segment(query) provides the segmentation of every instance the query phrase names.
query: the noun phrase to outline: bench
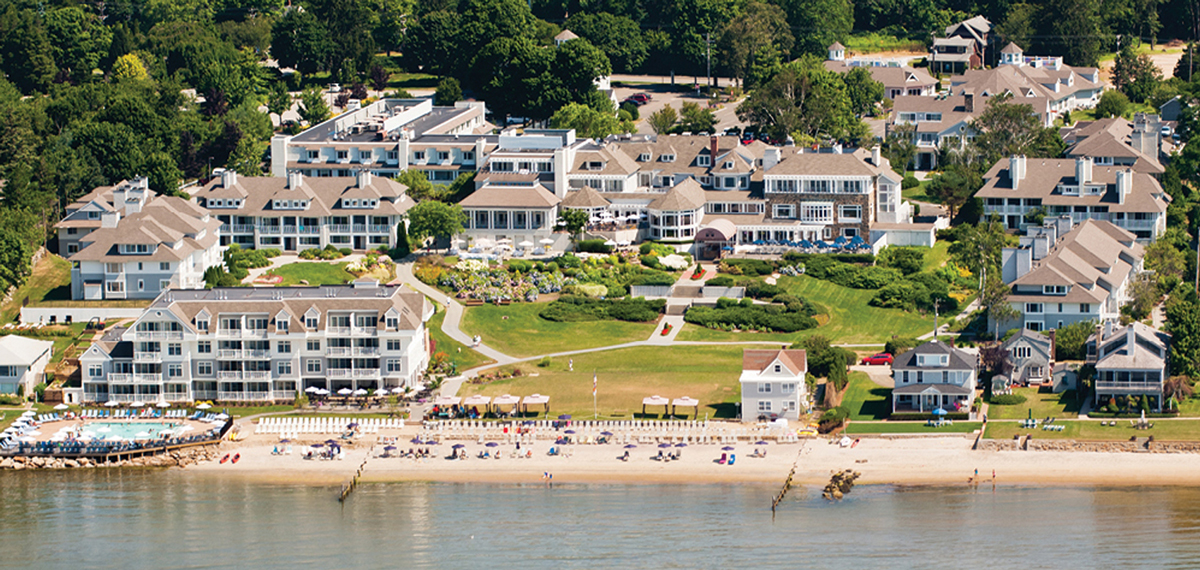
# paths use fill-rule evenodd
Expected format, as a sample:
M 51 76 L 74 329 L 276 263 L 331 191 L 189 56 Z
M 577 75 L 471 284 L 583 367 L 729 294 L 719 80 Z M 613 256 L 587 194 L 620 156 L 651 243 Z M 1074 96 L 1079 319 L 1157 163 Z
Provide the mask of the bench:
M 463 304 L 468 307 L 477 306 L 481 306 L 485 303 L 480 299 L 467 299 Z

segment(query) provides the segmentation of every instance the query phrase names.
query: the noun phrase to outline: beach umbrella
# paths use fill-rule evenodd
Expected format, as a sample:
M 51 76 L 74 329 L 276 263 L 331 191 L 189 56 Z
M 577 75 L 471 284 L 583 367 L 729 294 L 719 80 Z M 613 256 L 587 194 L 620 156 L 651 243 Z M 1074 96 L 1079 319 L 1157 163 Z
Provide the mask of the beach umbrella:
M 348 430 L 353 428 L 358 427 L 359 424 L 356 422 L 352 422 L 347 425 Z
M 465 447 L 465 445 L 463 444 L 455 444 L 451 447 L 454 449 L 460 449 Z
M 495 442 L 489 442 L 485 444 L 485 447 L 494 448 L 494 447 L 498 447 L 499 444 Z
M 171 406 L 171 404 L 165 401 L 161 401 L 156 404 L 156 407 L 161 408 L 167 408 Z
M 21 414 L 21 417 L 32 417 L 36 415 L 36 413 L 32 411 L 26 411 Z
M 356 396 L 363 396 L 368 394 L 369 392 L 366 390 L 361 388 L 353 391 L 353 395 Z
M 576 432 L 573 430 L 566 430 L 565 429 L 564 434 L 570 435 L 574 435 Z
M 386 451 L 393 451 L 397 449 L 395 446 L 394 446 L 388 445 L 390 446 L 385 446 L 384 449 Z
M 549 238 L 544 238 L 540 240 L 539 239 L 539 243 L 543 245 L 550 245 L 554 243 L 554 240 Z
M 217 415 L 216 414 L 215 419 L 221 420 L 228 419 L 231 417 L 224 413 L 221 413 Z
M 414 438 L 410 440 L 411 443 L 416 444 L 422 444 L 422 440 L 418 437 L 419 438 Z
M 612 432 L 604 431 L 599 435 L 606 436 L 612 436 L 613 434 Z
M 385 396 L 389 394 L 389 391 L 385 389 L 378 389 L 376 390 L 375 391 L 375 396 Z
M 936 415 L 941 416 L 947 415 L 949 413 L 944 409 L 940 407 L 934 410 L 933 410 L 932 414 Z
M 338 394 L 343 396 L 347 396 L 352 394 L 353 392 L 351 389 L 347 388 L 342 388 L 337 391 Z
M 663 449 L 672 447 L 672 444 L 668 443 L 662 443 L 658 445 L 659 448 L 663 448 Z
M 396 387 L 390 391 L 394 394 L 402 394 L 406 391 L 404 387 Z
M 206 403 L 202 403 L 198 405 L 195 408 L 199 410 L 206 410 L 211 408 L 212 407 L 210 404 Z
M 755 445 L 768 445 L 768 442 L 764 440 L 760 440 L 755 443 Z
M 307 393 L 314 393 L 319 392 L 320 388 L 315 386 L 311 386 L 305 389 L 306 394 Z
M 107 407 L 116 407 L 120 405 L 120 403 L 114 400 L 111 400 L 103 404 Z
M 278 442 L 282 444 L 291 443 L 291 440 L 289 439 L 282 439 Z
M 573 417 L 572 416 L 568 414 L 562 414 L 564 415 L 559 415 L 558 418 L 560 420 L 569 420 Z
M 321 395 L 329 395 L 330 391 L 326 389 L 318 389 L 316 393 L 316 394 Z
M 524 240 L 518 244 L 519 246 L 524 248 L 531 247 L 535 245 L 534 243 L 527 240 Z
M 54 406 L 52 409 L 62 411 L 60 410 L 65 410 L 69 409 L 69 406 L 60 403 Z
M 637 445 L 633 444 L 628 444 L 623 447 L 626 449 L 632 449 L 637 447 Z
M 682 442 L 680 443 L 675 444 L 675 447 L 678 448 L 686 447 L 689 445 L 687 444 Z
M 145 403 L 139 400 L 138 401 L 134 401 L 129 403 L 128 405 L 135 408 L 138 407 L 142 407 L 146 405 Z
M 721 449 L 724 451 L 733 451 L 735 448 L 731 446 L 726 446 Z

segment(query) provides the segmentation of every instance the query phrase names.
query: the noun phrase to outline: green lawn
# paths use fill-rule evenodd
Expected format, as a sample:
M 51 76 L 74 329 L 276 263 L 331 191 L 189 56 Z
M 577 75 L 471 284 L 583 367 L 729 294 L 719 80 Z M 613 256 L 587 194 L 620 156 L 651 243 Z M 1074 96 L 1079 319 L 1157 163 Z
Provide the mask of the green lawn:
M 266 413 L 294 411 L 295 407 L 291 405 L 250 406 L 243 407 L 233 406 L 225 406 L 215 406 L 209 411 L 225 411 L 233 418 L 239 418 Z
M 921 180 L 919 186 L 909 188 L 902 190 L 902 198 L 906 200 L 912 200 L 929 203 L 937 203 L 940 201 L 930 196 L 926 193 L 926 189 L 929 183 L 928 179 L 924 180 Z
M 489 305 L 466 308 L 461 326 L 463 331 L 471 335 L 480 335 L 485 343 L 505 354 L 521 357 L 606 346 L 647 339 L 656 327 L 656 323 L 633 323 L 618 321 L 601 321 L 560 323 L 543 319 L 537 314 L 545 307 L 545 303 L 515 303 L 507 306 Z
M 44 301 L 69 301 L 71 297 L 70 291 L 71 273 L 71 267 L 70 262 L 56 255 L 45 255 L 32 270 L 31 276 L 14 294 L 10 302 L 4 304 L 0 311 L 0 322 L 7 323 L 15 321 L 19 315 L 20 308 L 27 298 L 31 305 Z
M 493 362 L 491 359 L 468 347 L 452 339 L 441 330 L 442 325 L 446 315 L 444 308 L 439 305 L 438 311 L 427 324 L 431 336 L 436 344 L 436 350 L 447 353 L 452 361 L 457 363 L 457 370 L 463 371 Z
M 269 272 L 271 274 L 282 276 L 284 280 L 277 286 L 287 286 L 302 285 L 301 281 L 307 281 L 308 285 L 344 284 L 353 280 L 355 276 L 344 269 L 350 262 L 337 262 L 333 263 L 321 262 L 310 262 L 306 261 L 284 265 Z
M 923 422 L 874 422 L 870 423 L 852 422 L 843 432 L 848 435 L 861 434 L 896 434 L 903 433 L 908 434 L 921 433 L 970 433 L 981 428 L 982 422 L 957 421 L 952 424 L 939 427 L 928 426 Z
M 493 397 L 508 394 L 524 397 L 536 393 L 550 396 L 550 415 L 571 414 L 577 419 L 593 418 L 593 371 L 597 379 L 596 405 L 600 417 L 608 419 L 628 419 L 641 414 L 643 398 L 654 395 L 673 399 L 686 396 L 700 400 L 699 416 L 730 418 L 737 416 L 740 399 L 738 379 L 741 371 L 742 346 L 682 346 L 678 347 L 636 347 L 574 356 L 574 372 L 568 371 L 568 357 L 555 358 L 547 369 L 528 363 L 517 365 L 526 375 L 484 384 L 464 384 L 458 396 L 481 394 Z M 650 418 L 659 417 L 665 411 L 661 408 L 646 410 Z M 503 366 L 502 371 L 512 370 L 513 366 Z
M 865 372 L 855 371 L 850 374 L 848 387 L 843 397 L 842 404 L 850 410 L 850 419 L 858 421 L 867 420 L 881 420 L 890 415 L 890 398 L 892 389 L 880 386 L 871 380 Z
M 857 54 L 872 53 L 891 51 L 920 52 L 926 51 L 923 42 L 911 40 L 874 32 L 849 35 L 844 41 L 847 51 Z
M 946 264 L 949 260 L 949 256 L 948 249 L 951 242 L 943 241 L 937 241 L 935 245 L 926 252 L 924 262 L 924 271 L 930 271 L 936 269 Z
M 792 333 L 737 333 L 714 330 L 691 324 L 685 326 L 676 339 L 690 341 L 724 341 L 729 342 L 774 341 L 790 343 L 811 335 L 822 335 L 836 343 L 864 344 L 875 343 L 882 344 L 893 336 L 914 337 L 933 330 L 933 317 L 900 310 L 872 307 L 867 304 L 876 292 L 869 290 L 850 289 L 830 282 L 805 276 L 793 277 L 780 277 L 778 284 L 790 292 L 820 305 L 828 312 L 827 319 L 819 318 L 824 324 L 814 329 Z
M 1164 420 L 1154 419 L 1148 420 L 1155 425 L 1152 429 L 1140 430 L 1133 428 L 1127 419 L 1120 419 L 1117 426 L 1102 426 L 1100 421 L 1065 421 L 1060 423 L 1065 426 L 1062 432 L 1045 431 L 1040 427 L 1031 429 L 1020 427 L 1016 421 L 989 421 L 985 437 L 991 439 L 1011 439 L 1016 435 L 1032 434 L 1035 439 L 1070 439 L 1082 441 L 1128 441 L 1132 436 L 1144 437 L 1153 435 L 1157 440 L 1174 441 L 1193 441 L 1200 440 L 1200 420 Z
M 1076 399 L 1076 391 L 1067 391 L 1059 394 L 1049 393 L 1039 393 L 1038 388 L 1015 388 L 1012 393 L 1027 397 L 1025 402 L 1018 405 L 1003 405 L 989 404 L 988 411 L 988 419 L 1025 419 L 1029 417 L 1032 409 L 1032 418 L 1043 419 L 1047 417 L 1062 418 L 1077 418 L 1080 407 L 1080 403 Z

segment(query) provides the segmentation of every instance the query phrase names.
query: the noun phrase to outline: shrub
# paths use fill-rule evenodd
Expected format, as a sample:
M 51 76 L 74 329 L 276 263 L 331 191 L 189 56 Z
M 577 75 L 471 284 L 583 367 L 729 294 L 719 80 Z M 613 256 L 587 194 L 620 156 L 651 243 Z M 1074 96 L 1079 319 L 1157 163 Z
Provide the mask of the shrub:
M 551 365 L 552 359 L 548 356 L 544 356 L 537 364 L 537 366 L 543 368 L 547 368 Z
M 750 275 L 769 275 L 773 273 L 776 268 L 775 264 L 767 260 L 751 259 L 728 259 L 722 261 L 719 267 L 719 271 L 726 273 Z M 741 271 L 736 273 L 727 269 L 737 267 Z
M 817 327 L 817 321 L 811 317 L 812 311 L 802 299 L 795 298 L 793 303 L 785 306 L 775 305 L 754 305 L 746 298 L 744 304 L 732 299 L 722 298 L 717 301 L 717 307 L 695 306 L 685 312 L 685 321 L 705 327 L 718 329 L 737 328 L 743 330 L 759 330 L 785 332 L 793 332 Z
M 612 252 L 613 248 L 605 244 L 606 240 L 602 239 L 594 239 L 592 240 L 583 240 L 576 243 L 576 250 L 581 252 L 602 253 L 606 254 Z
M 710 279 L 704 284 L 708 286 L 719 287 L 733 287 L 735 282 L 732 276 L 726 275 L 720 275 Z
M 916 187 L 920 186 L 920 182 L 914 176 L 910 175 L 906 175 L 902 181 L 902 189 L 907 189 Z
M 351 255 L 353 252 L 352 248 L 344 247 L 337 250 L 340 252 L 343 257 L 346 256 Z
M 904 353 L 916 346 L 922 341 L 920 341 L 914 338 L 908 338 L 900 337 L 898 338 L 893 338 L 885 343 L 884 352 L 891 354 L 894 356 Z
M 990 400 L 989 403 L 993 405 L 1007 406 L 1008 405 L 1018 405 L 1026 402 L 1026 397 L 1019 394 L 1003 394 L 1001 395 L 993 395 Z
M 840 424 L 850 417 L 850 411 L 845 405 L 832 408 L 825 411 L 820 418 L 820 423 L 831 423 Z
M 665 300 L 626 299 L 610 300 L 601 300 L 575 296 L 563 296 L 549 304 L 540 312 L 540 316 L 547 320 L 558 322 L 580 322 L 606 320 L 618 320 L 634 322 L 643 322 L 656 320 L 665 307 Z
M 14 395 L 0 394 L 0 405 L 16 406 L 22 404 L 22 399 L 18 396 Z
M 598 283 L 579 283 L 581 284 L 568 285 L 561 290 L 564 295 L 582 296 L 593 298 L 600 298 L 606 296 L 608 292 L 606 286 Z
M 923 268 L 925 254 L 927 248 L 909 247 L 887 247 L 881 251 L 878 257 L 878 263 L 883 266 L 897 269 L 906 275 L 917 273 Z
M 769 284 L 759 281 L 753 281 L 746 286 L 745 293 L 748 297 L 755 299 L 773 298 L 777 296 L 786 293 L 784 289 L 776 285 Z

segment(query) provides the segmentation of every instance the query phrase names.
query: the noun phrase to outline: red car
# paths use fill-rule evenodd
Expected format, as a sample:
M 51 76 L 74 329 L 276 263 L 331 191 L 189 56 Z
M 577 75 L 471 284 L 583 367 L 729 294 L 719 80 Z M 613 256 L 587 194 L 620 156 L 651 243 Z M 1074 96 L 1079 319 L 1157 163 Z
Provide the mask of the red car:
M 862 365 L 882 365 L 886 364 L 889 365 L 893 363 L 893 355 L 886 353 L 879 353 L 872 356 L 864 358 L 862 361 Z

